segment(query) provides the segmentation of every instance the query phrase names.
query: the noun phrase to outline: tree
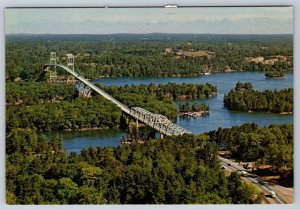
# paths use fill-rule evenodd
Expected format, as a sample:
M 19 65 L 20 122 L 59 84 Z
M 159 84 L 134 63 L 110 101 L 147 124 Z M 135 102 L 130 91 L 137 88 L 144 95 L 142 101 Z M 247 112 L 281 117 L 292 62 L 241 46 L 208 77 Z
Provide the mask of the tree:
M 60 200 L 61 204 L 71 204 L 76 202 L 76 198 L 78 185 L 72 181 L 72 179 L 65 177 L 58 179 L 57 195 Z

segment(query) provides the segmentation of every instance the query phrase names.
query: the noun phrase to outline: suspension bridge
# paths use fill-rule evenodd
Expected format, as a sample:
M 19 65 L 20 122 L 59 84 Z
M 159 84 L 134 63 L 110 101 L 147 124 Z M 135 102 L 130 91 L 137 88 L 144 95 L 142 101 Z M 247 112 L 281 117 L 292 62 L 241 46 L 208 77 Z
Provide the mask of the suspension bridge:
M 90 95 L 91 90 L 93 90 L 101 95 L 105 98 L 117 105 L 121 110 L 132 117 L 136 119 L 137 123 L 139 121 L 151 127 L 163 135 L 169 136 L 176 135 L 174 136 L 182 135 L 186 133 L 191 135 L 191 132 L 183 128 L 172 122 L 163 115 L 159 114 L 155 114 L 144 109 L 140 107 L 133 107 L 129 108 L 125 105 L 117 100 L 95 85 L 80 75 L 79 73 L 75 72 L 75 56 L 72 54 L 67 54 L 67 64 L 65 65 L 60 63 L 58 58 L 55 52 L 50 52 L 50 64 L 45 64 L 46 70 L 50 71 L 50 79 L 56 76 L 56 67 L 62 68 L 67 72 L 76 78 L 80 82 L 77 84 L 78 89 L 81 93 L 86 95 Z M 51 71 L 50 68 L 54 68 L 55 72 Z

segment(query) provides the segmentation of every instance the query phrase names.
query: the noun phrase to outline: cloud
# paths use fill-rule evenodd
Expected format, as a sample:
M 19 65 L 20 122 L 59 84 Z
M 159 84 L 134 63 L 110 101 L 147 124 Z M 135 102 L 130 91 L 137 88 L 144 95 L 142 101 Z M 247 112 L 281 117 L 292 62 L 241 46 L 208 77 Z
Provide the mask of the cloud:
M 90 33 L 94 34 L 101 33 L 148 33 L 153 32 L 184 33 L 258 33 L 262 34 L 267 33 L 292 33 L 293 29 L 293 8 L 289 7 L 216 7 L 206 8 L 183 8 L 172 10 L 168 10 L 161 8 L 152 9 L 148 8 L 139 9 L 133 8 L 120 9 L 82 8 L 74 8 L 64 9 L 60 8 L 32 9 L 6 9 L 6 33 L 12 33 Z

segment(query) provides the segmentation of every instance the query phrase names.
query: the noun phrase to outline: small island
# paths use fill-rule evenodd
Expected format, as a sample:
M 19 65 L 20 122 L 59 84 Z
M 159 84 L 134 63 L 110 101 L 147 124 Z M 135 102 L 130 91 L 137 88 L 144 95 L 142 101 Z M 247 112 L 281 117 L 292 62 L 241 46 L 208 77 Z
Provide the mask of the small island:
M 269 71 L 271 72 L 266 72 L 265 75 L 266 79 L 280 79 L 284 78 L 284 74 L 283 72 L 273 71 Z
M 234 110 L 248 112 L 263 112 L 285 114 L 293 114 L 293 88 L 284 89 L 278 90 L 270 90 L 258 91 L 254 90 L 252 84 L 248 82 L 249 83 L 244 83 L 238 82 L 235 87 L 236 88 L 231 89 L 228 93 L 224 95 L 224 106 L 230 110 Z
M 209 106 L 207 104 L 203 103 L 200 105 L 198 103 L 194 103 L 191 105 L 187 102 L 184 104 L 180 104 L 179 107 L 179 112 L 184 116 L 193 117 L 195 118 L 202 117 L 209 114 Z

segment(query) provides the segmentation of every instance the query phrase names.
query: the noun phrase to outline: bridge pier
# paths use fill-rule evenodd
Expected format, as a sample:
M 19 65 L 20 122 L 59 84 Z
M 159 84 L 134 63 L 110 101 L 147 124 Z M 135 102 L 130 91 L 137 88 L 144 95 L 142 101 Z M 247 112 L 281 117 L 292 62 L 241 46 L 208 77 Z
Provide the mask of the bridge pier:
M 79 94 L 79 96 L 87 97 L 91 97 L 91 88 L 83 83 L 79 83 L 81 82 L 78 83 L 75 85 L 77 90 Z
M 139 125 L 138 119 L 136 119 L 136 129 L 138 129 Z

